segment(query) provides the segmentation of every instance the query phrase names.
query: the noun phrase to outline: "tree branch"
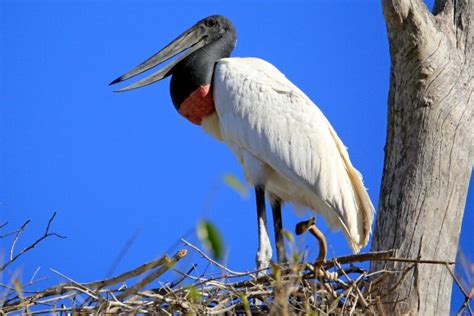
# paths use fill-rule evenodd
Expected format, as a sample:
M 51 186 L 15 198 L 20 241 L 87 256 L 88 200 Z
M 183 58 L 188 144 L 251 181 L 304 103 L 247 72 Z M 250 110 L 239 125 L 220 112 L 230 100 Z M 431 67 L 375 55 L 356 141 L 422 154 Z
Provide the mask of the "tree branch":
M 444 17 L 443 21 L 445 25 L 450 31 L 454 33 L 456 42 L 456 47 L 464 51 L 464 55 L 470 57 L 472 62 L 472 57 L 474 41 L 474 24 L 472 23 L 474 16 L 474 0 L 436 0 L 433 9 L 433 14 L 439 17 Z
M 418 68 L 416 64 L 432 63 L 432 59 L 441 60 L 445 60 L 445 56 L 441 53 L 447 51 L 442 48 L 451 45 L 441 31 L 442 27 L 436 17 L 431 14 L 423 1 L 419 0 L 382 0 L 383 13 L 385 17 L 390 47 L 390 52 L 392 63 L 392 67 L 398 65 L 402 61 L 410 61 L 415 65 L 407 70 L 412 71 L 417 80 L 423 80 L 433 70 L 425 67 Z
M 387 23 L 390 27 L 399 28 L 410 23 L 420 29 L 426 29 L 427 25 L 433 23 L 433 17 L 426 6 L 423 1 L 419 0 L 382 0 L 382 6 L 384 15 Z
M 165 257 L 165 263 L 161 265 L 161 267 L 148 275 L 131 287 L 127 289 L 121 294 L 116 297 L 120 300 L 132 295 L 136 294 L 139 290 L 143 288 L 166 272 L 171 268 L 181 259 L 187 254 L 187 251 L 184 249 L 177 252 L 173 258 L 169 258 Z
M 23 249 L 16 254 L 14 254 L 14 249 L 18 240 L 23 232 L 31 221 L 32 220 L 27 220 L 18 230 L 12 233 L 0 236 L 2 238 L 13 234 L 17 234 L 16 235 L 11 247 L 9 260 L 4 264 L 0 266 L 0 272 L 3 271 L 20 257 L 27 252 L 31 250 L 37 246 L 41 242 L 49 237 L 54 236 L 60 238 L 67 238 L 63 236 L 56 233 L 51 233 L 50 230 L 51 225 L 56 215 L 55 211 L 52 216 L 49 220 L 44 233 L 42 236 L 28 246 Z

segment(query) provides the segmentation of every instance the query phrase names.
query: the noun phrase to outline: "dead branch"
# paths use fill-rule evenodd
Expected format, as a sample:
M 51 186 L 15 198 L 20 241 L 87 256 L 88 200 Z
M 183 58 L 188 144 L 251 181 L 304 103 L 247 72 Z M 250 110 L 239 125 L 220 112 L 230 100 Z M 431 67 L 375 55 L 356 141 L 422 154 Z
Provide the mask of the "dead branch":
M 249 275 L 249 273 L 247 272 L 238 272 L 231 270 L 214 260 L 210 257 L 203 251 L 198 248 L 198 247 L 194 245 L 182 238 L 181 237 L 181 241 L 191 248 L 198 252 L 200 254 L 206 259 L 213 264 L 229 273 L 234 275 L 245 276 Z
M 177 263 L 181 259 L 188 253 L 184 249 L 179 251 L 172 259 L 165 257 L 165 261 L 158 270 L 155 271 L 134 285 L 133 287 L 129 288 L 117 297 L 118 300 L 123 299 L 138 292 L 140 290 L 167 271 Z
M 2 238 L 15 234 L 14 240 L 10 249 L 10 256 L 8 261 L 0 267 L 0 272 L 4 271 L 10 265 L 23 255 L 34 248 L 40 243 L 49 237 L 54 236 L 60 238 L 67 238 L 63 236 L 56 233 L 52 233 L 49 231 L 52 223 L 56 215 L 55 211 L 48 222 L 43 235 L 28 246 L 24 248 L 16 254 L 14 254 L 14 250 L 17 242 L 23 232 L 31 221 L 32 220 L 27 220 L 17 231 L 0 236 Z M 5 222 L 0 228 L 4 227 L 6 224 Z
M 163 256 L 112 278 L 86 283 L 81 283 L 57 271 L 51 270 L 67 281 L 39 292 L 28 292 L 18 293 L 0 302 L 0 313 L 16 313 L 47 314 L 61 312 L 76 314 L 122 313 L 165 314 L 216 314 L 229 313 L 250 315 L 255 313 L 294 314 L 305 314 L 315 311 L 322 314 L 342 314 L 353 315 L 362 314 L 375 315 L 381 304 L 386 304 L 386 299 L 380 290 L 388 274 L 397 276 L 401 279 L 418 264 L 431 264 L 444 265 L 452 272 L 449 266 L 453 263 L 433 260 L 402 258 L 397 258 L 394 251 L 374 252 L 356 255 L 333 258 L 323 264 L 324 274 L 315 276 L 314 267 L 304 262 L 291 264 L 273 265 L 272 272 L 259 278 L 255 277 L 256 271 L 236 272 L 213 260 L 205 252 L 189 242 L 183 240 L 184 244 L 199 253 L 206 262 L 219 268 L 221 273 L 190 275 L 196 268 L 196 263 L 182 271 L 174 266 L 187 254 L 185 249 L 178 251 L 173 257 Z M 365 268 L 353 264 L 376 260 L 407 262 L 412 264 L 400 270 L 386 270 L 369 273 Z M 172 269 L 179 274 L 179 278 L 171 282 L 160 283 L 159 287 L 149 288 L 150 284 Z M 460 282 L 456 281 L 466 298 L 461 310 L 471 311 L 471 298 Z M 9 291 L 15 290 L 15 286 L 4 284 Z M 49 234 L 48 227 L 44 235 Z M 139 275 L 145 275 L 137 280 Z

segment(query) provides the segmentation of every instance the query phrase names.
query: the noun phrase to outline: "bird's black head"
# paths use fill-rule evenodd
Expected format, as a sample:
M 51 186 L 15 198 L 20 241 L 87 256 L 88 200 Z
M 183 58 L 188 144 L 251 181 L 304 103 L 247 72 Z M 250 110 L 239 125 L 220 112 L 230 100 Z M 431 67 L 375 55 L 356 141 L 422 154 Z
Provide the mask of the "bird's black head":
M 203 19 L 198 22 L 157 53 L 130 71 L 111 82 L 111 84 L 115 84 L 135 76 L 152 68 L 181 53 L 179 57 L 164 67 L 153 74 L 135 83 L 120 89 L 116 91 L 125 91 L 145 86 L 160 80 L 185 68 L 191 65 L 208 65 L 213 67 L 216 60 L 221 58 L 228 57 L 235 46 L 236 40 L 236 33 L 232 24 L 226 17 L 218 15 L 214 15 Z
M 226 17 L 219 15 L 214 15 L 203 19 L 196 24 L 193 28 L 196 27 L 201 28 L 205 39 L 206 44 L 208 44 L 219 40 L 223 38 L 227 38 L 233 42 L 229 43 L 235 46 L 236 37 L 236 33 L 234 28 L 231 22 Z

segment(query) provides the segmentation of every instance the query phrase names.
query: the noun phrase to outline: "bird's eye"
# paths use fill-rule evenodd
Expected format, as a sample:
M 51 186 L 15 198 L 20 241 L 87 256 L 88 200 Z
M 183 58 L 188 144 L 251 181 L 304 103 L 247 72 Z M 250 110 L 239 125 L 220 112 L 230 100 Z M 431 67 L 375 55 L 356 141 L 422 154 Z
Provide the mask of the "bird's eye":
M 213 27 L 217 25 L 217 21 L 214 19 L 208 19 L 205 21 L 205 25 L 209 27 Z

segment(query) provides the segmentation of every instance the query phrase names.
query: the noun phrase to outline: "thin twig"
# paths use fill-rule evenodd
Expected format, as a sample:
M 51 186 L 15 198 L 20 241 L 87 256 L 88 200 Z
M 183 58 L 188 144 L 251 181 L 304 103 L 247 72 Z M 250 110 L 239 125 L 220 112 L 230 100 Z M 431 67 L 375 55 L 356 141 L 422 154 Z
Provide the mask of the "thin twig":
M 386 251 L 383 251 L 366 253 L 340 257 L 337 259 L 340 264 L 345 264 L 357 262 L 372 261 L 384 261 L 403 262 L 407 263 L 430 264 L 439 264 L 454 265 L 455 262 L 439 260 L 413 259 L 393 257 L 394 250 L 390 250 Z M 334 260 L 330 260 L 323 264 L 324 268 L 328 269 L 336 265 Z
M 12 261 L 14 256 L 13 253 L 14 253 L 14 249 L 19 238 L 22 233 L 26 228 L 31 221 L 29 218 L 16 232 L 16 235 L 14 240 L 10 249 L 10 259 L 8 260 Z
M 23 249 L 18 253 L 14 256 L 14 249 L 17 241 L 22 233 L 26 227 L 31 221 L 29 220 L 24 223 L 17 232 L 16 236 L 11 248 L 10 253 L 10 260 L 0 267 L 0 272 L 4 271 L 5 269 L 19 258 L 24 254 L 34 248 L 40 243 L 47 238 L 51 236 L 55 236 L 59 238 L 67 238 L 63 236 L 56 233 L 50 233 L 49 230 L 52 223 L 56 215 L 55 211 L 52 216 L 49 220 L 43 235 L 31 244 Z
M 237 272 L 230 269 L 219 263 L 211 258 L 203 251 L 196 246 L 182 238 L 181 237 L 181 241 L 191 248 L 198 252 L 200 254 L 207 260 L 211 262 L 218 267 L 227 272 L 231 274 L 241 276 L 246 276 L 250 274 L 247 272 Z
M 120 251 L 116 258 L 113 262 L 107 274 L 107 278 L 110 278 L 114 273 L 117 267 L 131 247 L 139 235 L 140 231 L 138 230 L 137 229 L 127 241 Z
M 393 253 L 384 252 L 364 254 L 367 260 L 401 259 L 413 264 L 397 271 L 385 270 L 369 273 L 365 269 L 353 266 L 343 266 L 341 261 L 349 263 L 363 261 L 361 255 L 335 258 L 328 263 L 333 271 L 325 270 L 335 278 L 319 278 L 314 276 L 314 269 L 308 269 L 306 265 L 297 263 L 275 266 L 281 273 L 280 278 L 269 274 L 255 280 L 255 272 L 239 273 L 222 266 L 216 265 L 224 272 L 217 275 L 206 272 L 195 277 L 189 274 L 197 270 L 195 264 L 185 273 L 177 269 L 173 269 L 181 276 L 172 283 L 159 283 L 158 288 L 147 290 L 148 285 L 169 270 L 185 253 L 185 249 L 183 254 L 179 252 L 172 258 L 165 256 L 115 277 L 100 281 L 80 283 L 54 270 L 55 273 L 69 281 L 36 293 L 23 292 L 15 297 L 3 302 L 2 313 L 21 312 L 29 312 L 33 305 L 51 307 L 34 313 L 53 313 L 57 312 L 98 314 L 102 313 L 117 314 L 123 313 L 162 314 L 203 314 L 231 312 L 236 314 L 267 313 L 274 311 L 292 314 L 303 314 L 314 311 L 324 314 L 330 312 L 338 314 L 374 314 L 371 305 L 384 304 L 375 290 L 388 274 L 400 274 L 402 279 L 412 270 L 414 266 L 423 262 L 421 258 L 410 260 L 393 257 Z M 200 253 L 209 265 L 217 263 L 195 246 L 184 241 L 187 245 Z M 132 278 L 145 273 L 149 273 L 137 281 Z M 469 309 L 470 297 L 462 308 Z M 117 287 L 118 284 L 126 282 L 133 285 Z M 183 280 L 189 280 L 190 284 L 182 286 Z M 69 300 L 70 306 L 58 304 Z M 284 296 L 275 289 L 283 289 Z M 278 302 L 282 299 L 286 300 L 284 305 Z M 446 261 L 445 266 L 450 267 Z
M 197 265 L 195 264 L 193 264 L 191 268 L 187 271 L 189 272 L 183 274 L 182 278 L 179 279 L 173 282 L 170 286 L 170 288 L 174 288 L 175 287 L 185 280 L 185 279 L 190 277 L 190 275 L 189 274 L 193 272 L 196 269 Z M 174 269 L 174 271 L 179 271 L 176 269 Z
M 447 264 L 445 266 L 454 280 L 457 285 L 465 297 L 465 299 L 462 306 L 461 307 L 460 312 L 463 308 L 467 308 L 469 311 L 471 316 L 472 314 L 473 316 L 473 310 L 472 310 L 470 305 L 469 302 L 471 300 L 471 296 L 469 294 L 464 288 L 461 283 L 453 272 L 449 267 Z

